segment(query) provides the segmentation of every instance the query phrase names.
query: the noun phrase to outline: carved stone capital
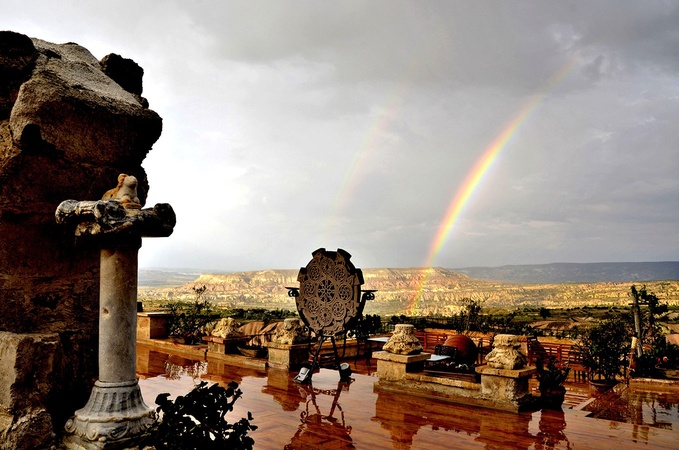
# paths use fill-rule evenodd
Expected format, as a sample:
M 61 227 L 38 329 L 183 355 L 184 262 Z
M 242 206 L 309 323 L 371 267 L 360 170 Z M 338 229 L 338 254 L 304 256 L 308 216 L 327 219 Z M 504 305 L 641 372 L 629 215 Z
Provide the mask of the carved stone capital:
M 211 336 L 223 338 L 243 338 L 245 337 L 242 331 L 239 329 L 240 325 L 231 317 L 226 317 L 228 318 L 223 318 L 216 322 L 213 329 L 209 333 Z
M 410 324 L 397 324 L 392 335 L 383 347 L 383 351 L 396 354 L 405 355 L 410 355 L 422 353 L 423 348 L 418 339 L 414 333 L 414 326 Z
M 306 328 L 299 318 L 285 318 L 282 329 L 278 330 L 272 338 L 273 342 L 281 344 L 300 344 L 308 341 L 308 333 L 306 332 Z
M 55 213 L 55 217 L 58 224 L 75 224 L 75 236 L 84 236 L 97 237 L 103 240 L 113 237 L 166 237 L 172 234 L 176 221 L 176 216 L 171 206 L 165 203 L 157 204 L 152 208 L 141 209 L 131 208 L 125 208 L 122 203 L 117 200 L 82 201 L 72 200 L 65 200 L 58 207 Z
M 508 334 L 499 334 L 495 336 L 493 343 L 493 350 L 486 356 L 486 360 L 489 366 L 496 369 L 517 370 L 525 367 L 527 360 L 526 356 L 519 351 L 520 345 L 517 336 Z

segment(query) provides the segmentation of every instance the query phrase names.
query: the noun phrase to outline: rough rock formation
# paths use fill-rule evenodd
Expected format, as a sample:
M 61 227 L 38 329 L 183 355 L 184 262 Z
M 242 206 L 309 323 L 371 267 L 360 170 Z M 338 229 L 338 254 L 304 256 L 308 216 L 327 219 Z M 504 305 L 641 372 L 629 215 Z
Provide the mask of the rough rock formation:
M 48 448 L 54 433 L 61 433 L 66 419 L 85 403 L 97 372 L 97 327 L 99 284 L 99 249 L 86 242 L 76 241 L 71 233 L 56 224 L 53 213 L 62 200 L 73 198 L 100 198 L 120 173 L 132 174 L 139 182 L 140 203 L 144 203 L 148 186 L 145 173 L 140 164 L 161 133 L 162 121 L 140 96 L 143 70 L 133 62 L 112 54 L 100 62 L 83 47 L 72 43 L 57 45 L 11 32 L 0 32 L 0 448 Z

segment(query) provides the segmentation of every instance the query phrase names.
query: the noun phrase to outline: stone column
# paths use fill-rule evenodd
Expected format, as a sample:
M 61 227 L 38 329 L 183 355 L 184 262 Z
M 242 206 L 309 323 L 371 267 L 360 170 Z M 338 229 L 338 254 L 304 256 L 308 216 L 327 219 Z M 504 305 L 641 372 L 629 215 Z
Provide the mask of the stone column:
M 135 242 L 122 244 L 116 248 L 102 248 L 100 263 L 100 304 L 99 331 L 100 335 L 99 350 L 99 380 L 105 382 L 120 382 L 135 379 L 136 373 L 136 329 L 137 315 L 136 311 L 138 271 L 137 266 L 138 249 L 141 245 L 141 238 Z M 129 337 L 135 335 L 135 340 Z
M 172 233 L 176 220 L 170 204 L 159 204 L 151 209 L 141 209 L 136 194 L 137 180 L 133 177 L 120 174 L 118 187 L 106 193 L 101 201 L 83 201 L 67 200 L 61 203 L 56 212 L 57 222 L 63 224 L 75 224 L 75 235 L 84 239 L 93 239 L 101 244 L 99 342 L 99 375 L 87 404 L 68 420 L 65 427 L 68 434 L 64 440 L 65 449 L 96 450 L 131 447 L 154 420 L 154 411 L 144 403 L 136 376 L 136 323 L 138 250 L 141 246 L 141 237 L 168 236 Z

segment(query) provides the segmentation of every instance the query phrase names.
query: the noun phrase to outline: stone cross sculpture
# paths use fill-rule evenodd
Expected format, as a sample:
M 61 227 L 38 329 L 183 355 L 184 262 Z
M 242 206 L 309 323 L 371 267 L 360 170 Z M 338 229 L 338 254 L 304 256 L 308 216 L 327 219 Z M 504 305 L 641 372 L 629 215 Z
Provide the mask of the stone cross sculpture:
M 118 448 L 140 436 L 153 422 L 153 410 L 144 403 L 136 376 L 136 331 L 138 251 L 141 246 L 141 237 L 168 237 L 172 232 L 177 219 L 170 204 L 157 204 L 152 208 L 142 209 L 137 194 L 137 178 L 121 173 L 117 187 L 105 193 L 103 199 L 98 201 L 86 201 L 66 200 L 59 205 L 55 213 L 57 224 L 75 225 L 75 236 L 94 240 L 101 246 L 100 267 L 100 300 L 98 356 L 99 360 L 99 374 L 88 403 L 66 422 L 67 436 L 64 441 L 66 448 L 81 449 L 93 449 Z

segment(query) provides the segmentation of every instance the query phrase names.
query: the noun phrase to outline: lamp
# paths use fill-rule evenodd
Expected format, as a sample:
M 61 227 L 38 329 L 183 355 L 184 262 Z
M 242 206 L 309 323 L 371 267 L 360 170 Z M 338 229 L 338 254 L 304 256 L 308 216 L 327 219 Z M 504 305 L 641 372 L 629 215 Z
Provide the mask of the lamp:
M 300 372 L 293 379 L 293 381 L 299 383 L 303 384 L 307 384 L 311 382 L 312 371 L 309 367 L 303 366 L 300 370 Z
M 350 377 L 352 373 L 352 371 L 349 364 L 345 363 L 341 363 L 339 367 L 340 379 L 341 382 L 350 382 L 352 381 Z

